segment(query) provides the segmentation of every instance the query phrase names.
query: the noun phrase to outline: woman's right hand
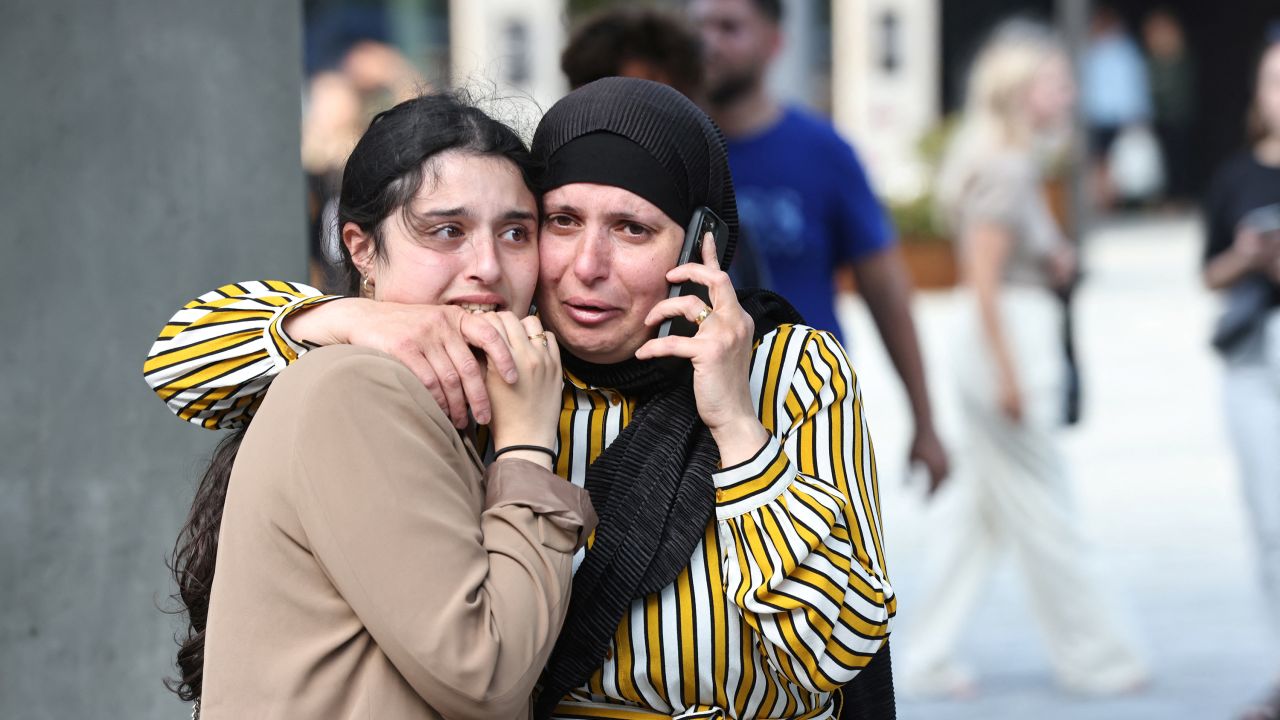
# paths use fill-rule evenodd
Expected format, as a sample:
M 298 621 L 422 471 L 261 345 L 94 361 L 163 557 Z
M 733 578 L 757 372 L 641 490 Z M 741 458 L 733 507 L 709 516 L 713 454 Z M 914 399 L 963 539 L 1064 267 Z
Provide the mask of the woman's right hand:
M 999 383 L 997 402 L 1001 412 L 1012 424 L 1020 424 L 1023 416 L 1022 395 L 1017 382 L 1010 373 L 1002 373 Z
M 509 385 L 491 365 L 484 376 L 493 409 L 491 427 L 494 449 L 517 445 L 532 445 L 554 449 L 559 423 L 563 382 L 558 346 L 552 333 L 544 331 L 538 317 L 530 316 L 519 321 L 510 311 L 482 315 L 506 339 L 519 374 L 519 380 Z M 513 451 L 502 456 L 528 459 L 550 469 L 550 458 L 541 452 Z
M 1280 279 L 1280 237 L 1275 233 L 1262 233 L 1250 227 L 1241 226 L 1237 232 L 1231 248 L 1249 270 L 1260 272 L 1272 279 Z

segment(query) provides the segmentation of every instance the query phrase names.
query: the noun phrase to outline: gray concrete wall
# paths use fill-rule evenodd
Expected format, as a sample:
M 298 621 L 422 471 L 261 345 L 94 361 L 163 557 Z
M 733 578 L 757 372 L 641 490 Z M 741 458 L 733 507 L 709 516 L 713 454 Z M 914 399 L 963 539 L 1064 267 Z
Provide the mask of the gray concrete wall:
M 176 622 L 158 611 L 171 589 L 163 562 L 184 516 L 199 467 L 217 435 L 178 423 L 147 390 L 139 370 L 147 349 L 166 317 L 189 297 L 222 282 L 264 276 L 305 277 L 304 213 L 298 154 L 301 12 L 299 3 L 249 0 L 5 0 L 0 5 L 0 393 L 0 718 L 176 718 L 187 711 L 160 683 L 172 668 Z

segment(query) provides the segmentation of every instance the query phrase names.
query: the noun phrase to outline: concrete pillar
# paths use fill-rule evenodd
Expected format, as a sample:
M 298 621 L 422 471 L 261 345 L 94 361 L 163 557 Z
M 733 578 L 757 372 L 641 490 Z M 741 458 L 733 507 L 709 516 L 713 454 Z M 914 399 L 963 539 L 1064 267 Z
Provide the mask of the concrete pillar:
M 924 190 L 929 175 L 917 157 L 917 141 L 939 120 L 940 0 L 832 0 L 833 70 L 832 82 L 833 118 L 837 128 L 853 140 L 866 166 L 872 182 L 880 195 L 904 199 L 914 197 Z
M 175 621 L 158 610 L 172 590 L 164 562 L 191 501 L 193 483 L 217 435 L 178 422 L 147 389 L 140 375 L 145 352 L 168 315 L 190 296 L 223 282 L 266 276 L 305 278 L 306 245 L 298 130 L 301 60 L 301 3 L 248 0 L 6 0 L 0 11 L 0 173 L 0 409 L 0 718 L 182 718 L 187 711 L 160 683 L 173 670 Z

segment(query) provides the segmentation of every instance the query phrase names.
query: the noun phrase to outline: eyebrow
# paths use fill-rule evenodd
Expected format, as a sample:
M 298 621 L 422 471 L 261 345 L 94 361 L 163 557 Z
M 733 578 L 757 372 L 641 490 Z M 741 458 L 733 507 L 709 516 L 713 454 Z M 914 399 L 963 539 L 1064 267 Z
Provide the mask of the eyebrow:
M 461 217 L 466 218 L 472 217 L 473 213 L 463 206 L 454 208 L 435 209 L 413 212 L 415 216 L 426 219 L 447 218 Z M 518 220 L 531 221 L 536 220 L 536 215 L 528 211 L 519 209 L 511 209 L 502 214 L 500 219 L 506 221 Z
M 610 221 L 627 221 L 645 224 L 652 224 L 655 219 L 627 210 L 619 210 L 602 213 L 605 218 Z M 581 216 L 585 214 L 583 210 L 577 206 L 567 204 L 545 207 L 545 214 L 560 213 L 566 213 Z
M 466 217 L 470 217 L 471 213 L 464 207 L 456 207 L 458 208 L 436 209 L 431 209 L 413 212 L 414 215 L 424 218 Z
M 534 221 L 538 218 L 535 214 L 525 210 L 509 210 L 501 216 L 503 220 L 511 221 L 515 220 Z
M 580 208 L 570 204 L 563 203 L 553 206 L 547 206 L 543 208 L 547 214 L 554 212 L 559 212 L 577 215 L 582 215 L 582 212 Z

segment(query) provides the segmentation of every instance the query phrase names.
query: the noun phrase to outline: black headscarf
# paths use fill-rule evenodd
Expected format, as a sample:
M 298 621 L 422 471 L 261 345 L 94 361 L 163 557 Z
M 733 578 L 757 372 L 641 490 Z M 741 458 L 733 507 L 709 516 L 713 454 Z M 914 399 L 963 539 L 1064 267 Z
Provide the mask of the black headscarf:
M 613 388 L 637 400 L 638 407 L 630 423 L 588 468 L 585 484 L 600 519 L 593 543 L 575 575 L 568 615 L 547 667 L 535 706 L 535 718 L 548 718 L 565 693 L 584 684 L 602 664 L 608 645 L 633 601 L 668 587 L 687 566 L 714 514 L 714 487 L 711 476 L 719 468 L 719 449 L 697 413 L 689 362 L 683 360 L 629 361 L 608 365 L 588 363 L 561 349 L 566 369 L 592 386 Z M 617 186 L 646 198 L 679 224 L 686 224 L 696 207 L 707 206 L 727 224 L 726 265 L 732 258 L 738 235 L 737 210 L 723 136 L 710 118 L 679 92 L 659 83 L 631 78 L 608 78 L 585 85 L 552 106 L 534 135 L 533 152 L 546 166 L 545 190 L 580 181 Z M 803 322 L 795 310 L 778 296 L 762 291 L 744 291 L 739 300 L 755 322 L 756 340 L 784 323 Z
M 624 188 L 654 203 L 679 225 L 686 226 L 695 208 L 705 205 L 717 214 L 728 228 L 725 266 L 734 254 L 738 236 L 738 213 L 723 134 L 713 121 L 684 95 L 661 83 L 633 78 L 612 77 L 592 82 L 574 91 L 552 106 L 540 123 L 533 138 L 532 152 L 547 168 L 542 184 L 545 191 L 580 181 Z

